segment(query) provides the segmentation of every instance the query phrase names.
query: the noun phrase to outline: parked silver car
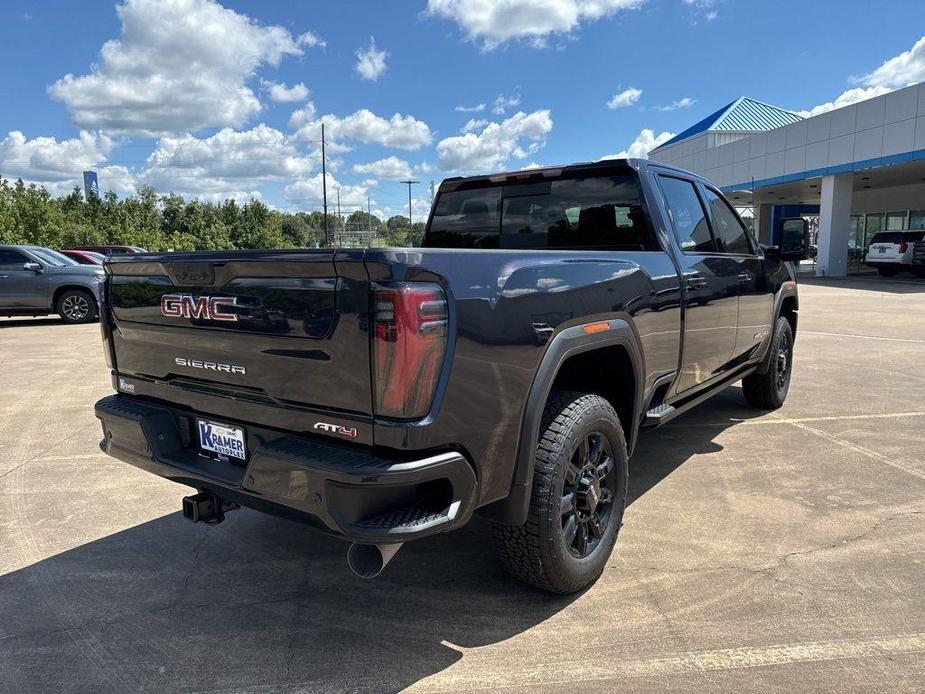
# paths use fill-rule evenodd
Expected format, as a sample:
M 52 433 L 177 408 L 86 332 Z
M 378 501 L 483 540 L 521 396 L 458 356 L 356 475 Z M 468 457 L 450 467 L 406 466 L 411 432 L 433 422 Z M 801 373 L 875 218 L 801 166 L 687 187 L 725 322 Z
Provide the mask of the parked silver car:
M 92 321 L 98 317 L 100 294 L 104 274 L 102 266 L 81 265 L 54 250 L 37 246 L 23 245 L 0 245 L 0 315 L 30 315 L 34 316 L 58 313 L 65 322 L 78 323 Z

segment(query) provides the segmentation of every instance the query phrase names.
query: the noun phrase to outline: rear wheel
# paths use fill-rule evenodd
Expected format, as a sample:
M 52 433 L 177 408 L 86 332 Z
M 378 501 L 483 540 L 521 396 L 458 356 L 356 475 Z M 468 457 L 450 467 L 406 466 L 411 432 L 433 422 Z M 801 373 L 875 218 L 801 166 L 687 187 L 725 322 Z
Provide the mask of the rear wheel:
M 782 406 L 788 393 L 792 370 L 793 336 L 789 321 L 784 317 L 778 317 L 771 344 L 770 364 L 767 372 L 762 374 L 755 373 L 744 378 L 742 382 L 743 393 L 747 402 L 753 407 L 766 410 L 777 409 Z
M 618 416 L 608 401 L 596 395 L 562 391 L 552 395 L 545 409 L 536 456 L 530 505 L 526 524 L 519 526 L 493 525 L 493 534 L 496 547 L 505 566 L 515 577 L 537 587 L 556 593 L 574 593 L 592 584 L 601 574 L 614 546 L 622 521 L 626 497 L 628 466 L 625 440 Z
M 886 277 L 892 277 L 897 274 L 897 269 L 893 267 L 886 266 L 878 267 L 878 272 L 881 276 Z
M 94 320 L 97 316 L 97 307 L 96 300 L 89 291 L 78 289 L 72 289 L 62 293 L 57 302 L 56 311 L 66 323 L 82 323 Z

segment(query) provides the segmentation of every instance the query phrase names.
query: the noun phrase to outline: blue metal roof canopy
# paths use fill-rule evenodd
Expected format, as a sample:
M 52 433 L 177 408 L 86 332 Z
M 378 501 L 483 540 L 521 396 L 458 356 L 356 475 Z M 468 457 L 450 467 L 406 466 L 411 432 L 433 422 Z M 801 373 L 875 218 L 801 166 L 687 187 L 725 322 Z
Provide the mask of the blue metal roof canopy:
M 740 97 L 675 136 L 658 147 L 654 151 L 707 131 L 765 131 L 791 124 L 803 119 L 798 114 L 746 97 Z

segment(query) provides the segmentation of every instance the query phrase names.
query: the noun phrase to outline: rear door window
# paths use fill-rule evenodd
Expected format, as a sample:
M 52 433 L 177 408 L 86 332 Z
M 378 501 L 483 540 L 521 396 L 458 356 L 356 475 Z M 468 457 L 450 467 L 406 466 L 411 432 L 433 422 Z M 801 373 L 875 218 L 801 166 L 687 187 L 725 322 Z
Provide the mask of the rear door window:
M 23 270 L 23 266 L 28 260 L 25 256 L 17 252 L 9 250 L 0 250 L 0 270 Z
M 660 175 L 659 177 L 672 220 L 677 240 L 684 253 L 713 253 L 718 250 L 711 233 L 706 214 L 693 182 L 669 176 Z

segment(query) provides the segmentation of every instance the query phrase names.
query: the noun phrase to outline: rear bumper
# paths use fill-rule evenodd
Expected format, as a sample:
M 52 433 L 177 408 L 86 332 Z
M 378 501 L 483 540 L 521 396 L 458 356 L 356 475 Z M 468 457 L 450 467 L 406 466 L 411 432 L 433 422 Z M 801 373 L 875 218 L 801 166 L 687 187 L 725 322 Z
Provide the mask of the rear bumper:
M 467 460 L 457 452 L 439 453 L 416 459 L 391 459 L 373 456 L 369 450 L 334 445 L 245 424 L 250 455 L 246 465 L 218 461 L 197 451 L 194 413 L 115 394 L 96 402 L 95 411 L 104 428 L 100 448 L 111 456 L 169 480 L 213 493 L 242 505 L 308 522 L 358 543 L 402 542 L 460 527 L 471 517 L 477 494 L 477 479 Z

